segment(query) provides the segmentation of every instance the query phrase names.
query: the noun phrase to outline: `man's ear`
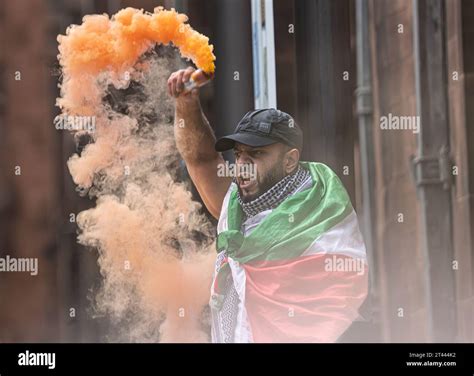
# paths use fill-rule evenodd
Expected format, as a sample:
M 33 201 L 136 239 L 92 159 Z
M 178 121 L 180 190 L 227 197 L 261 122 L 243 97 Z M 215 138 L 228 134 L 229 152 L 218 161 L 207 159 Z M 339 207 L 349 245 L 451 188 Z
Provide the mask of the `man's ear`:
M 286 152 L 285 159 L 285 170 L 286 174 L 288 174 L 294 171 L 297 166 L 299 162 L 300 157 L 300 153 L 298 149 L 294 148 Z

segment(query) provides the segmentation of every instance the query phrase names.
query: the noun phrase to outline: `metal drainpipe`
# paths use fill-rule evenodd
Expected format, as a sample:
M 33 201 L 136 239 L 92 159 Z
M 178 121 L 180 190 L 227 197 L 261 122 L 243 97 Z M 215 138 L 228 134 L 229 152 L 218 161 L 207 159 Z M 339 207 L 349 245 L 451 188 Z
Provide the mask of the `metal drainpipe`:
M 255 109 L 268 108 L 277 108 L 276 70 L 275 55 L 274 21 L 273 0 L 251 0 L 252 34 L 253 58 L 254 88 L 254 95 Z
M 369 26 L 369 17 L 368 0 L 357 0 L 356 4 L 357 80 L 357 88 L 355 92 L 357 103 L 357 113 L 358 117 L 362 183 L 362 229 L 366 246 L 369 268 L 369 278 L 370 290 L 369 301 L 373 317 L 374 323 L 378 325 L 379 321 L 377 267 L 377 256 L 374 249 L 375 243 L 374 231 L 375 223 L 375 206 L 373 200 L 375 196 L 375 156 L 373 140 L 373 130 L 372 117 L 373 113 L 372 94 L 371 57 Z
M 428 341 L 441 342 L 450 342 L 456 340 L 456 308 L 454 272 L 452 268 L 453 255 L 452 238 L 451 189 L 452 185 L 451 158 L 449 152 L 449 128 L 446 65 L 445 8 L 444 0 L 413 0 L 413 34 L 415 65 L 416 105 L 417 114 L 421 119 L 417 138 L 418 155 L 411 160 L 413 173 L 421 208 L 421 232 L 424 264 L 425 294 L 427 312 L 426 316 L 428 327 Z

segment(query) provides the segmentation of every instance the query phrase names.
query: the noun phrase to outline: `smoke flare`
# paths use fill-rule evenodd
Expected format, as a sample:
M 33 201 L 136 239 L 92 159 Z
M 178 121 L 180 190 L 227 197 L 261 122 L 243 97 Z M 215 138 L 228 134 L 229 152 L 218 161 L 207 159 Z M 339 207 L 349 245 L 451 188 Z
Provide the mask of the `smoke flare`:
M 214 229 L 201 211 L 201 205 L 193 200 L 183 177 L 183 170 L 174 141 L 172 121 L 173 103 L 166 93 L 166 79 L 182 60 L 169 43 L 178 48 L 182 57 L 189 58 L 200 68 L 207 72 L 213 72 L 215 58 L 207 38 L 192 29 L 185 15 L 158 7 L 153 14 L 127 7 L 110 18 L 106 15 L 85 16 L 81 25 L 70 26 L 65 35 L 58 36 L 60 54 L 58 58 L 62 69 L 61 96 L 56 101 L 64 116 L 87 116 L 95 118 L 95 130 L 73 130 L 77 143 L 85 137 L 89 140 L 79 154 L 75 154 L 68 160 L 68 167 L 79 193 L 97 199 L 96 207 L 78 214 L 79 243 L 98 248 L 100 270 L 103 278 L 101 287 L 93 300 L 98 314 L 108 314 L 118 331 L 109 335 L 110 340 L 128 341 L 203 342 L 208 340 L 206 312 L 214 258 Z

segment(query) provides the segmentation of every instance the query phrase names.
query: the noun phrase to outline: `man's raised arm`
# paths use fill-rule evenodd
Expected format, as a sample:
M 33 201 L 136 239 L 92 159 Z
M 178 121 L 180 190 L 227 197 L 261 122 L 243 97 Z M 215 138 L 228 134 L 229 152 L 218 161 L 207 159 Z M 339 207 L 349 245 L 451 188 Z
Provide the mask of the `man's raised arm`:
M 184 83 L 189 80 L 195 68 L 189 68 L 172 73 L 168 81 L 168 93 L 175 98 L 175 114 L 174 131 L 177 147 L 186 164 L 189 174 L 208 210 L 215 218 L 219 217 L 223 200 L 231 182 L 231 177 L 218 177 L 217 170 L 219 164 L 225 163 L 221 154 L 215 151 L 214 146 L 216 139 L 212 129 L 202 110 L 199 99 L 198 89 L 194 89 L 189 93 L 184 92 Z

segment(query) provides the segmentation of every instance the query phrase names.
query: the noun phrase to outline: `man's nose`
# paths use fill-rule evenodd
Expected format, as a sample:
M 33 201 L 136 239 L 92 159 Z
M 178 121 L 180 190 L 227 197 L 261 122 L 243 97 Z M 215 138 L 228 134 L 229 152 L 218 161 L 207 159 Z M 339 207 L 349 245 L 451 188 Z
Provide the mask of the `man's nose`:
M 249 158 L 248 154 L 245 153 L 241 153 L 238 158 L 237 157 L 236 163 L 241 165 L 248 164 L 252 163 L 251 159 Z

